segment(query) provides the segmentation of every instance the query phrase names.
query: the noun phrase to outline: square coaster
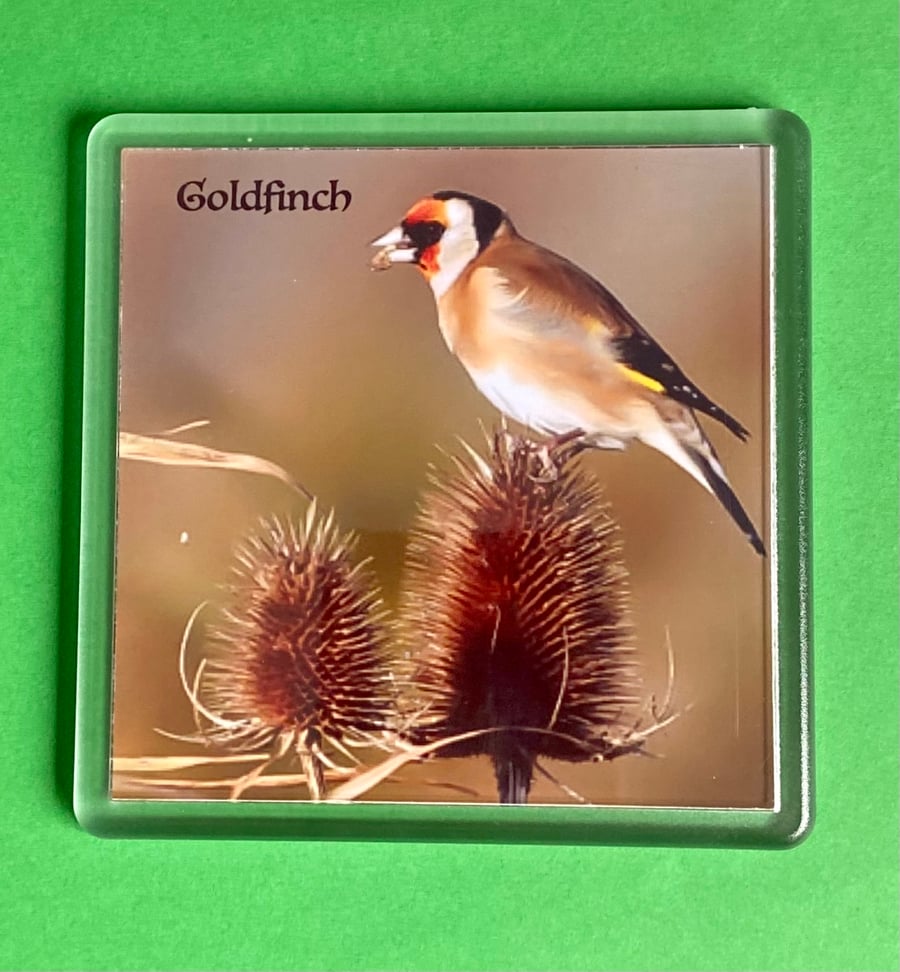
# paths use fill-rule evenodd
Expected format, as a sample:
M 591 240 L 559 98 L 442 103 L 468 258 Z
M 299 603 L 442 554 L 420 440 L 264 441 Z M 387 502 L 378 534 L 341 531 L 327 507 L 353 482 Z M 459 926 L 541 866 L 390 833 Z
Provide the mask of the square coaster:
M 350 837 L 781 845 L 798 841 L 811 826 L 808 551 L 808 132 L 788 112 L 734 111 L 389 115 L 110 116 L 89 138 L 76 813 L 85 828 L 102 835 Z

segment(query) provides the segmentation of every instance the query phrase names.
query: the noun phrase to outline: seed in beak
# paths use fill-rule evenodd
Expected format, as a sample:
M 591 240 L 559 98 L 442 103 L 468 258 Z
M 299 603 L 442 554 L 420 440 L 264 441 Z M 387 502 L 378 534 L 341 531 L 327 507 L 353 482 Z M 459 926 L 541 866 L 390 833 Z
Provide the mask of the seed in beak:
M 381 247 L 370 262 L 371 269 L 380 271 L 389 269 L 395 263 L 414 263 L 416 259 L 416 248 L 414 243 L 407 235 L 402 226 L 398 226 L 372 241 L 371 245 Z
M 385 246 L 377 252 L 370 262 L 371 269 L 377 271 L 384 271 L 390 269 L 392 265 L 391 253 L 394 247 L 390 246 Z
M 389 244 L 380 249 L 371 260 L 370 265 L 373 270 L 386 270 L 396 263 L 415 263 L 417 259 L 417 251 L 411 241 L 407 240 L 399 244 Z

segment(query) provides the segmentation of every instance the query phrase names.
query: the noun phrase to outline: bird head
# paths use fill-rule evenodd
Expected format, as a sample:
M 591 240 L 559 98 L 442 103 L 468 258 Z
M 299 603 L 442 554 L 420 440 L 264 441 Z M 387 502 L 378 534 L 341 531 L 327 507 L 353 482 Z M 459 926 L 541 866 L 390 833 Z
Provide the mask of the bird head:
M 504 228 L 512 228 L 507 216 L 499 207 L 490 202 L 463 192 L 453 191 L 440 191 L 419 200 L 408 210 L 399 224 L 373 241 L 372 245 L 380 248 L 370 265 L 375 269 L 387 269 L 398 263 L 415 264 L 431 285 L 438 298 L 447 290 L 469 263 L 487 247 Z

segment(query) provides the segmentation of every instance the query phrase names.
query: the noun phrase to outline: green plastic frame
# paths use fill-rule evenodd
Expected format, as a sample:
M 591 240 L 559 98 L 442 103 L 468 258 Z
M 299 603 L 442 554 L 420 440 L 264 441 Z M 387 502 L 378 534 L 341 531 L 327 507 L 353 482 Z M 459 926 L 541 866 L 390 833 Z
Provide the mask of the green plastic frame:
M 89 831 L 100 836 L 239 837 L 462 840 L 754 846 L 790 846 L 806 836 L 812 824 L 812 742 L 810 686 L 809 281 L 809 135 L 804 123 L 787 111 L 737 110 L 622 112 L 387 114 L 114 115 L 95 126 L 88 140 L 82 478 L 74 808 L 78 821 Z M 671 808 L 507 806 L 116 800 L 110 797 L 110 729 L 115 573 L 119 279 L 120 152 L 131 147 L 438 146 L 667 145 L 748 144 L 772 146 L 774 167 L 774 308 L 771 395 L 771 534 L 776 772 L 776 806 L 770 810 Z

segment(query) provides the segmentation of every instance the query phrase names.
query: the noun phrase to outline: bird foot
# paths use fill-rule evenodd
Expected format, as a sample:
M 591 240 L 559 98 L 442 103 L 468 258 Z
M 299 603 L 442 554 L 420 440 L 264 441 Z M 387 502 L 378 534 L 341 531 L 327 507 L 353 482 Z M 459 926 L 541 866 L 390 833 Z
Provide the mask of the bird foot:
M 533 481 L 540 483 L 554 482 L 558 477 L 561 465 L 569 457 L 587 446 L 587 442 L 581 443 L 585 436 L 584 430 L 576 429 L 569 432 L 552 437 L 541 444 L 532 443 L 532 455 L 536 468 L 535 472 L 530 474 Z
M 553 443 L 546 443 L 535 448 L 531 456 L 535 469 L 529 472 L 529 478 L 535 483 L 548 483 L 556 481 L 559 475 L 559 467 L 552 454 Z

